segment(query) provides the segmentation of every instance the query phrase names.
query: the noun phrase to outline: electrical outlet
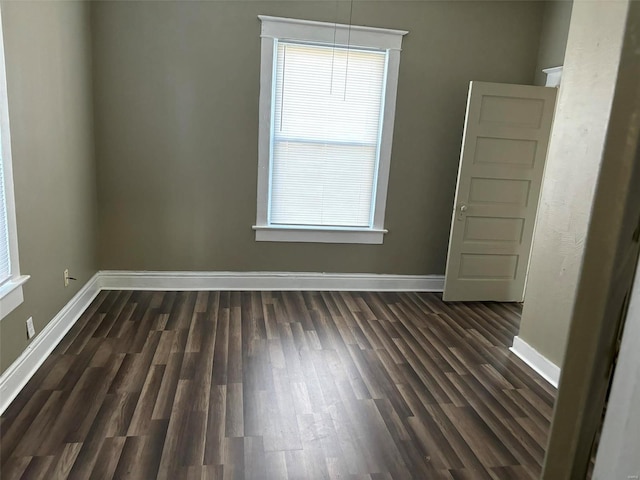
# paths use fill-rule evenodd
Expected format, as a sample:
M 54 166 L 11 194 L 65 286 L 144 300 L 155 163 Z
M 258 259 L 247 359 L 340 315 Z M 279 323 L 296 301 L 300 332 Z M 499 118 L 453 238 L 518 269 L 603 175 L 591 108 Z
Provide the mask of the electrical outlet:
M 31 339 L 35 334 L 35 330 L 32 317 L 26 320 L 27 332 L 28 339 Z
M 69 270 L 67 269 L 65 269 L 63 273 L 64 281 L 64 286 L 67 287 L 69 286 Z

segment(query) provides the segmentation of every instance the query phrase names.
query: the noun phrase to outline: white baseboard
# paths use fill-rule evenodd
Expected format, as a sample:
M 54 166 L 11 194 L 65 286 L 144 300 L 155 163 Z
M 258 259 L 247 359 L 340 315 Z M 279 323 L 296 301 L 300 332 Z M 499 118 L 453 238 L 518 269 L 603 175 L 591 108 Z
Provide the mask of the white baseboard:
M 329 291 L 403 291 L 442 292 L 444 285 L 444 275 L 397 275 L 287 272 L 170 272 L 148 271 L 100 271 L 100 285 L 102 289 L 113 290 L 268 290 L 293 290 L 308 291 L 312 290 Z
M 554 387 L 557 388 L 559 380 L 561 369 L 556 365 L 519 337 L 516 336 L 513 342 L 513 346 L 509 349 Z
M 36 371 L 75 323 L 98 294 L 100 290 L 98 279 L 99 272 L 88 281 L 32 341 L 22 353 L 0 377 L 0 415 L 4 411 L 26 384 Z

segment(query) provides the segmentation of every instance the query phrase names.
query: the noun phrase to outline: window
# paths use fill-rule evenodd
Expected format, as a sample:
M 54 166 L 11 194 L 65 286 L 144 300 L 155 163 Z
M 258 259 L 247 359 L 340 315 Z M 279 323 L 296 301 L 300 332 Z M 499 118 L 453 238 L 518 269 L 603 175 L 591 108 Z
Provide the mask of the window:
M 13 187 L 10 138 L 4 50 L 2 30 L 2 21 L 0 16 L 0 320 L 23 302 L 22 286 L 29 277 L 20 275 L 19 268 Z
M 257 241 L 277 241 L 381 244 L 385 233 L 384 221 L 400 53 L 403 31 L 260 16 L 262 23 L 262 41 L 257 222 L 254 228 Z

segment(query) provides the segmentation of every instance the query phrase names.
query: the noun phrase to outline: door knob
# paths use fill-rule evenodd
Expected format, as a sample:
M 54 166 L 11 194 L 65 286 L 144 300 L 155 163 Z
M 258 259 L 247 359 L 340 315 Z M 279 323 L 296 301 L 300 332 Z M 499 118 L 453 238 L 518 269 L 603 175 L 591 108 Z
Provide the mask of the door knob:
M 458 220 L 462 220 L 468 208 L 466 204 L 461 204 L 459 208 Z

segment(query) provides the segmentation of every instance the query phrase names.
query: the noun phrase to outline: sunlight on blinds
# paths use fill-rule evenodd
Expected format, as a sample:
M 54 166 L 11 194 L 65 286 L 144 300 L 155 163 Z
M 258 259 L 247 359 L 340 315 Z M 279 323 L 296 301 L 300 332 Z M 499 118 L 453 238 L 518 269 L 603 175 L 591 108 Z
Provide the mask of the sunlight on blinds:
M 3 159 L 1 139 L 0 140 L 0 284 L 1 284 L 8 280 L 11 275 L 8 230 L 7 214 L 5 190 L 5 185 L 3 169 Z
M 371 227 L 375 188 L 386 72 L 386 52 L 283 42 L 279 42 L 277 50 L 274 97 L 273 102 L 271 183 L 270 198 L 270 224 L 297 225 Z

